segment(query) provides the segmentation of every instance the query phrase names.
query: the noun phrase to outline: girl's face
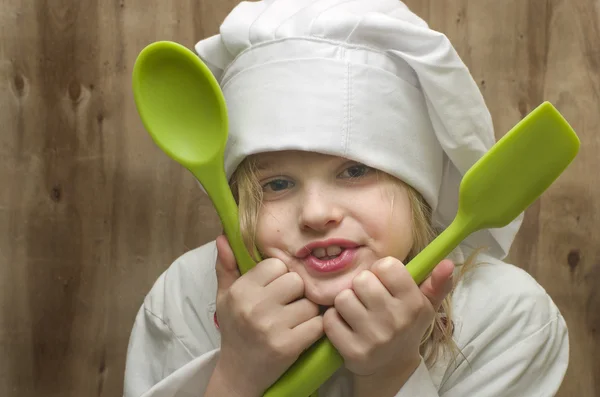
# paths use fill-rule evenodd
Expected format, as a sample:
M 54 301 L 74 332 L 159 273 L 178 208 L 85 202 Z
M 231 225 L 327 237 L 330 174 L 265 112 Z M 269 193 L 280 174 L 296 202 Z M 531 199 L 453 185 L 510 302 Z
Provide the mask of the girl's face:
M 263 201 L 258 217 L 256 238 L 259 249 L 265 256 L 277 258 L 284 262 L 290 271 L 298 273 L 305 282 L 305 297 L 317 304 L 331 306 L 338 293 L 351 287 L 353 278 L 362 271 L 369 268 L 379 259 L 390 255 L 404 261 L 412 246 L 412 214 L 406 189 L 399 182 L 377 174 L 375 170 L 361 164 L 339 157 L 299 151 L 284 151 L 258 155 L 258 178 L 263 190 Z

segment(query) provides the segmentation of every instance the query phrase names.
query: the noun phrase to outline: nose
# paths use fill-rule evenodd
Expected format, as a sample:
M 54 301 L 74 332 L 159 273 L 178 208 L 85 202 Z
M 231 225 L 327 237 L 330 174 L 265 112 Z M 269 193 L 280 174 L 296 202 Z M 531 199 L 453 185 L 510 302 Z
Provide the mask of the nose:
M 334 195 L 323 189 L 314 189 L 304 194 L 302 198 L 303 200 L 299 216 L 299 221 L 300 227 L 304 230 L 310 230 L 320 232 L 329 230 L 339 225 L 343 218 L 343 208 L 339 205 L 339 201 L 335 199 Z

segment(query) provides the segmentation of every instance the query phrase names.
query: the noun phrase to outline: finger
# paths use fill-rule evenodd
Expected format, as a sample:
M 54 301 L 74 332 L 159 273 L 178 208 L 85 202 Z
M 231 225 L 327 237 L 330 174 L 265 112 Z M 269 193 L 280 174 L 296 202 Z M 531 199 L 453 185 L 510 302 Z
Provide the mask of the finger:
M 403 294 L 416 288 L 416 284 L 402 262 L 392 257 L 387 257 L 378 261 L 372 266 L 371 270 L 377 277 L 393 297 L 400 298 Z
M 339 314 L 352 329 L 357 332 L 364 326 L 368 325 L 368 313 L 366 308 L 352 290 L 346 289 L 339 293 L 334 300 L 334 307 Z
M 301 298 L 304 294 L 304 282 L 298 273 L 292 272 L 286 272 L 268 284 L 265 288 L 265 294 L 270 297 L 271 300 L 281 304 L 287 304 Z
M 323 317 L 323 325 L 325 333 L 331 342 L 343 356 L 345 351 L 345 346 L 354 344 L 356 339 L 355 334 L 335 307 L 330 307 L 325 313 Z
M 226 291 L 240 276 L 240 274 L 235 257 L 226 237 L 222 235 L 217 237 L 216 244 L 218 253 L 215 267 L 218 285 L 218 291 Z
M 434 308 L 437 310 L 447 295 L 451 292 L 453 285 L 452 275 L 454 270 L 454 265 L 452 261 L 448 260 L 444 260 L 438 264 L 431 274 L 420 286 L 421 291 L 429 300 Z
M 297 353 L 300 353 L 308 348 L 312 345 L 324 335 L 323 322 L 323 316 L 316 316 L 307 321 L 300 324 L 293 328 L 291 332 L 291 336 L 293 340 L 298 342 L 299 349 Z
M 389 291 L 384 286 L 377 276 L 370 271 L 363 271 L 356 276 L 353 280 L 353 289 L 357 297 L 368 310 L 377 311 L 383 309 L 386 305 L 386 300 L 392 297 Z
M 300 299 L 285 306 L 282 311 L 282 321 L 288 328 L 292 329 L 303 323 L 308 321 L 314 317 L 319 316 L 319 309 L 317 305 L 307 299 Z
M 287 267 L 280 259 L 270 258 L 260 262 L 254 267 L 247 272 L 244 276 L 246 280 L 254 282 L 256 284 L 264 287 L 288 272 Z

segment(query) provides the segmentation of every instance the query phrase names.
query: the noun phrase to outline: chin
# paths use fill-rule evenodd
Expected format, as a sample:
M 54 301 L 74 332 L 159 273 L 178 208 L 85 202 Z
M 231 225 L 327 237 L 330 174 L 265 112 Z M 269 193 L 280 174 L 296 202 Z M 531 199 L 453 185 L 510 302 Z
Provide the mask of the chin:
M 315 304 L 322 306 L 333 306 L 336 296 L 342 291 L 346 289 L 351 289 L 353 277 L 342 277 L 329 280 L 312 280 L 308 283 L 305 292 L 305 297 Z

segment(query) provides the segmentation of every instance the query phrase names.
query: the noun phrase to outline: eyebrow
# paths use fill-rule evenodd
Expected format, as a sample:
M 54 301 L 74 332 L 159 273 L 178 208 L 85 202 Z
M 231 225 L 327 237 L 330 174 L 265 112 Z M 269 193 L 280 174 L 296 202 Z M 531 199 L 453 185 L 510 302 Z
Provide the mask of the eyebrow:
M 262 171 L 266 169 L 272 168 L 273 165 L 272 162 L 268 161 L 260 161 L 255 164 L 257 170 Z
M 265 174 L 281 174 L 283 166 L 277 162 L 275 162 L 268 160 L 264 160 L 255 164 L 255 169 L 257 173 L 261 176 Z
M 278 169 L 282 168 L 282 165 L 269 159 L 266 160 L 258 161 L 255 163 L 256 171 L 274 170 L 273 169 L 276 165 Z M 328 161 L 328 165 L 332 164 L 337 166 L 338 161 L 341 165 L 349 163 L 363 164 L 357 161 L 344 158 L 337 157 L 333 157 Z

